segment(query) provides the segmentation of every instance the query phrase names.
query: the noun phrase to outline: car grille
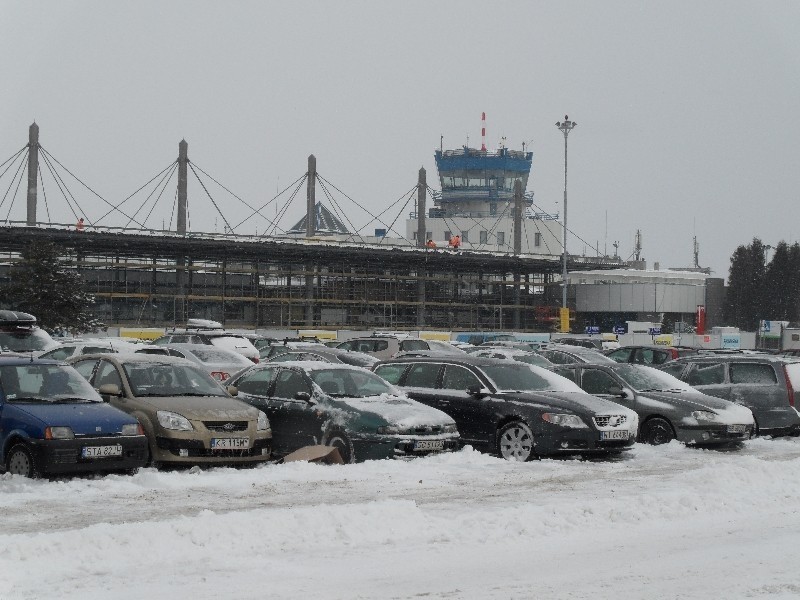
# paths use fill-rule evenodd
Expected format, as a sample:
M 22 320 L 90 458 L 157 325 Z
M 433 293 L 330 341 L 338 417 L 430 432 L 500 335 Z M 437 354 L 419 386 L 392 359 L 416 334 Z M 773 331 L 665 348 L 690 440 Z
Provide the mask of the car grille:
M 223 433 L 247 431 L 248 427 L 248 421 L 204 421 L 203 424 L 209 431 Z
M 610 427 L 617 427 L 622 425 L 626 423 L 627 419 L 627 415 L 602 415 L 593 417 L 594 424 L 599 428 Z

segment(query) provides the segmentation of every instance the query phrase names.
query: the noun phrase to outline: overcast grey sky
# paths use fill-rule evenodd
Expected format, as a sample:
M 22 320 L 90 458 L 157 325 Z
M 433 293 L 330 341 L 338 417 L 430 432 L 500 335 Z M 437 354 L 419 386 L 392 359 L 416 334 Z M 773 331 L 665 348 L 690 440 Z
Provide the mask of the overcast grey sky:
M 668 268 L 692 264 L 692 236 L 699 237 L 701 264 L 726 277 L 732 251 L 757 235 L 767 244 L 797 241 L 800 125 L 795 113 L 800 95 L 800 3 L 795 1 L 625 2 L 214 2 L 0 2 L 0 61 L 3 95 L 0 140 L 0 163 L 25 145 L 30 122 L 39 123 L 41 145 L 106 199 L 118 203 L 177 158 L 179 140 L 188 140 L 190 159 L 252 205 L 262 205 L 305 172 L 308 154 L 317 156 L 319 174 L 375 214 L 392 205 L 415 185 L 419 167 L 427 168 L 430 186 L 438 188 L 433 153 L 443 135 L 445 147 L 480 146 L 480 114 L 485 110 L 490 150 L 505 136 L 509 147 L 520 149 L 524 141 L 535 154 L 529 187 L 541 209 L 560 213 L 563 190 L 563 137 L 554 124 L 567 113 L 579 124 L 569 137 L 569 228 L 584 240 L 611 253 L 616 239 L 625 258 L 632 254 L 636 229 L 642 230 L 644 258 Z M 201 187 L 191 184 L 190 213 L 192 230 L 223 229 Z M 69 186 L 92 221 L 107 211 L 102 202 L 75 184 Z M 72 223 L 72 215 L 45 174 L 52 220 Z M 249 212 L 229 195 L 210 189 L 229 220 L 237 222 Z M 148 224 L 156 228 L 168 219 L 175 188 L 174 178 Z M 303 189 L 280 224 L 291 227 L 305 211 Z M 368 224 L 371 218 L 337 195 L 356 227 Z M 258 216 L 238 231 L 263 231 L 269 225 Z M 25 219 L 24 195 L 16 200 L 10 219 Z M 595 252 L 571 235 L 570 252 Z M 137 196 L 126 205 L 131 213 L 145 198 Z M 118 217 L 103 222 L 122 225 L 126 219 Z M 263 212 L 274 218 L 276 202 Z M 399 205 L 385 216 L 395 218 Z

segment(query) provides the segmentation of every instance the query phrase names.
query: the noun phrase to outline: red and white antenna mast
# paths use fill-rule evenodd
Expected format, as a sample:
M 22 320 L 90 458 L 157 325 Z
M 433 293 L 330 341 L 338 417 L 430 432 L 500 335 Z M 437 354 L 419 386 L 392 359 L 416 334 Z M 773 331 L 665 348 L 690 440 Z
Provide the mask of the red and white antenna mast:
M 482 112 L 482 142 L 481 151 L 485 151 L 487 150 L 486 145 L 486 116 L 485 112 Z

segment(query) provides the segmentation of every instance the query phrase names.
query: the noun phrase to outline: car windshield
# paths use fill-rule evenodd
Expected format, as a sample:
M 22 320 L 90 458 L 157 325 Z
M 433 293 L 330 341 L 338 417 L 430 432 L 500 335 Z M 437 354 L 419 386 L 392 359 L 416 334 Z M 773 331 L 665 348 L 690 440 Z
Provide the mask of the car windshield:
M 312 380 L 328 395 L 334 397 L 349 397 L 354 398 L 376 396 L 383 394 L 402 395 L 397 389 L 393 387 L 380 377 L 369 371 L 348 368 L 313 370 L 309 374 Z
M 7 351 L 18 352 L 37 352 L 50 349 L 57 345 L 47 332 L 37 328 L 11 331 L 0 331 L 0 348 Z
M 35 402 L 102 402 L 101 398 L 88 382 L 74 368 L 65 365 L 51 364 L 46 365 L 33 363 L 22 365 L 5 365 L 0 367 L 0 382 L 6 402 L 14 403 Z
M 482 369 L 494 383 L 499 391 L 551 391 L 585 393 L 574 383 L 569 380 L 546 369 L 532 365 L 508 363 L 481 367 Z
M 140 362 L 123 363 L 123 367 L 134 395 L 138 397 L 147 396 L 225 396 L 225 392 L 209 374 L 199 368 L 187 365 L 170 363 Z
M 632 388 L 637 391 L 643 392 L 648 391 L 693 391 L 692 387 L 673 376 L 661 370 L 643 365 L 627 364 L 620 364 L 614 368 L 615 372 Z

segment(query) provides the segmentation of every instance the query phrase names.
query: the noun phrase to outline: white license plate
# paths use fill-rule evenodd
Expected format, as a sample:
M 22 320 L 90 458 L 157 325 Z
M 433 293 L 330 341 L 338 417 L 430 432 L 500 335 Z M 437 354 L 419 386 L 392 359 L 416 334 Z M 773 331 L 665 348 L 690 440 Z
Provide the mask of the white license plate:
M 728 425 L 727 428 L 727 432 L 730 433 L 743 433 L 747 430 L 745 425 Z
M 91 446 L 82 448 L 82 458 L 93 458 L 114 457 L 122 455 L 122 445 L 108 445 L 106 446 Z
M 444 440 L 418 440 L 415 442 L 414 449 L 416 451 L 432 451 L 443 450 L 444 446 Z
M 215 438 L 211 440 L 211 448 L 216 450 L 231 449 L 237 450 L 250 448 L 249 438 Z
M 629 432 L 626 430 L 617 430 L 613 431 L 600 431 L 600 440 L 627 440 L 629 437 Z

